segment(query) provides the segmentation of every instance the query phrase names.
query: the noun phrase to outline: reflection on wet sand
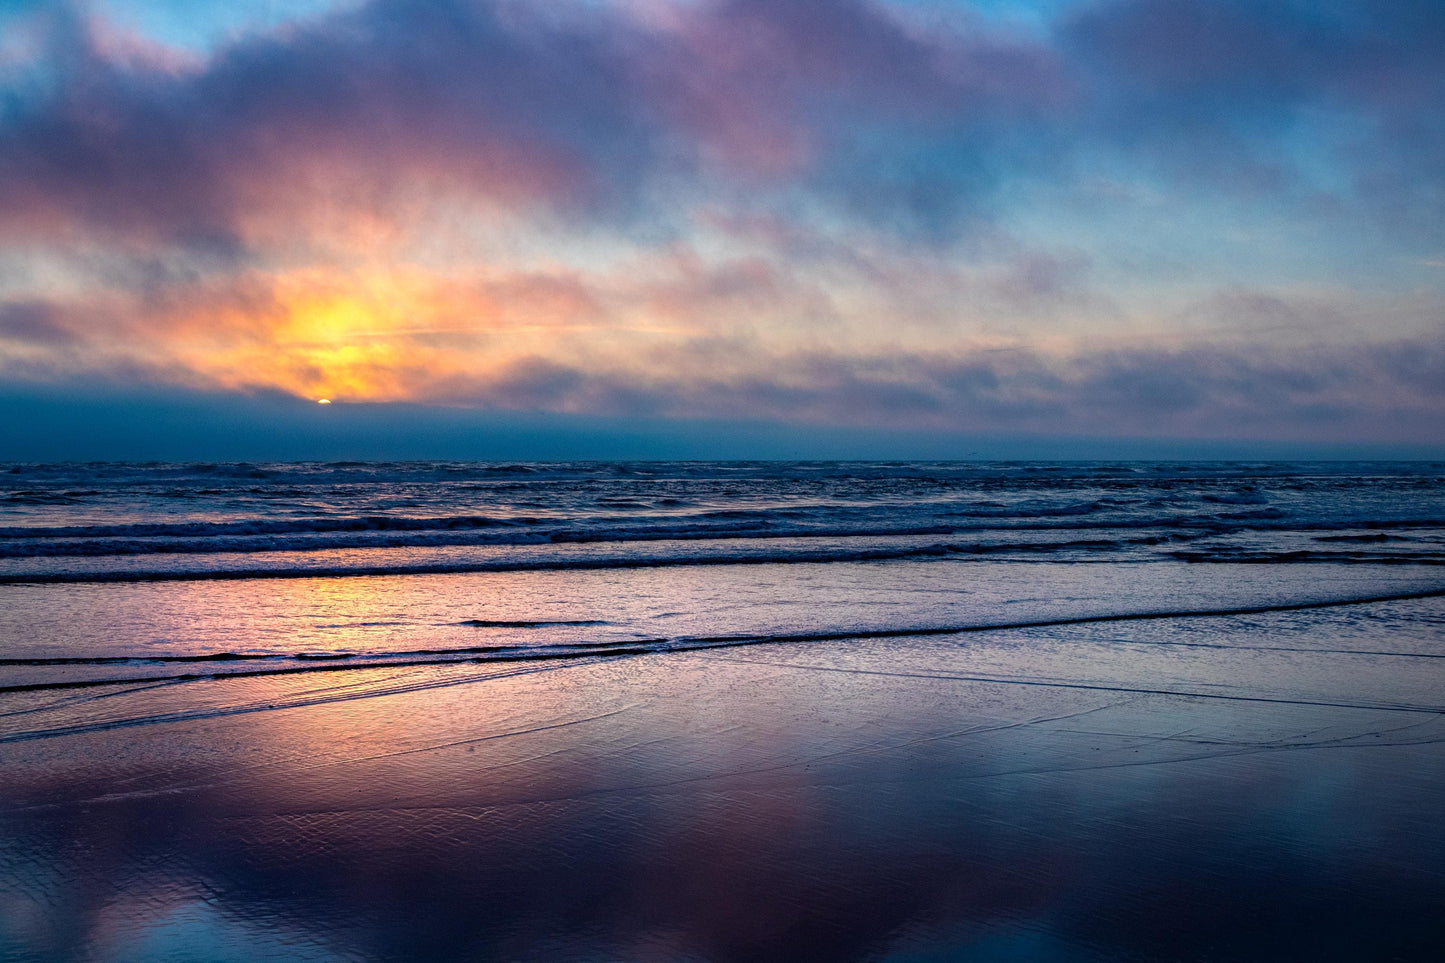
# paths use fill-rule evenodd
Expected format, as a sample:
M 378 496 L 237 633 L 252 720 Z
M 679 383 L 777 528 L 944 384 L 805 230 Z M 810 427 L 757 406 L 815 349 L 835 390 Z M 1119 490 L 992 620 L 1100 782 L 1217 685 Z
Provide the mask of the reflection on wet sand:
M 467 666 L 372 669 L 328 677 L 217 680 L 186 687 L 187 708 L 167 686 L 66 705 L 74 731 L 0 745 L 7 783 L 0 823 L 0 955 L 19 959 L 112 958 L 761 958 L 1421 958 L 1445 943 L 1445 835 L 1434 816 L 1445 797 L 1445 719 L 1423 705 L 1442 690 L 1438 660 L 1294 652 L 1352 646 L 1347 624 L 1292 612 L 1191 625 L 1063 626 L 972 638 L 881 639 L 588 660 L 525 669 Z M 1370 629 L 1377 649 L 1419 647 L 1420 624 L 1439 624 L 1439 601 L 1417 602 L 1398 630 Z M 1264 699 L 1178 697 L 1133 691 L 1144 677 L 1155 687 Z M 1225 648 L 1171 648 L 1165 660 L 1150 641 L 1205 642 Z

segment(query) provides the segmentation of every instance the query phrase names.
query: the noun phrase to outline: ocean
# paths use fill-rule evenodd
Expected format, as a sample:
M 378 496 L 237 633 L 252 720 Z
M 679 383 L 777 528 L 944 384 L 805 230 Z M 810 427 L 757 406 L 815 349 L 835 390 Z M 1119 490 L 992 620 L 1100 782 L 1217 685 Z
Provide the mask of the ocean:
M 780 958 L 893 959 L 1427 958 L 1445 945 L 1445 567 L 1445 463 L 376 463 L 0 465 L 0 959 Z

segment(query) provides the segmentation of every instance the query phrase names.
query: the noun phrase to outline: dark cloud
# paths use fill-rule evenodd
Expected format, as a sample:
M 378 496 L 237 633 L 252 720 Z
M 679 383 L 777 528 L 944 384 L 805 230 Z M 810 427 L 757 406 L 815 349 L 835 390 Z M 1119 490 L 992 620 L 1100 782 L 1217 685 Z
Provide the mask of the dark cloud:
M 1444 166 L 1445 7 L 1409 0 L 1318 5 L 1274 0 L 1115 0 L 1087 5 L 1059 22 L 1050 44 L 1003 35 L 964 13 L 931 21 L 871 0 L 711 0 L 668 7 L 651 22 L 604 4 L 522 5 L 490 0 L 375 0 L 276 32 L 243 37 L 200 63 L 177 63 L 141 49 L 121 58 L 99 35 L 103 28 L 64 4 L 47 11 L 46 83 L 12 94 L 0 120 L 0 224 L 22 236 L 103 230 L 220 250 L 240 248 L 261 222 L 300 228 L 340 208 L 393 214 L 417 193 L 453 193 L 505 211 L 550 204 L 584 218 L 640 213 L 666 220 L 665 209 L 633 210 L 656 177 L 705 193 L 737 188 L 800 191 L 857 218 L 913 238 L 946 239 L 999 213 L 1003 185 L 1020 177 L 1068 178 L 1074 158 L 1103 147 L 1138 151 L 1190 186 L 1315 203 L 1342 180 L 1353 197 L 1423 236 L 1442 236 L 1439 199 Z M 1318 164 L 1345 172 L 1329 184 L 1314 183 Z
M 0 249 L 9 256 L 53 256 L 72 271 L 66 290 L 90 287 L 64 304 L 47 302 L 42 280 L 8 282 L 0 339 L 24 349 L 0 354 L 7 377 L 93 376 L 175 385 L 281 386 L 298 394 L 331 378 L 360 395 L 518 410 L 605 412 L 621 417 L 730 417 L 957 429 L 1438 439 L 1445 366 L 1437 337 L 1380 333 L 1374 342 L 1347 348 L 1338 333 L 1376 322 L 1349 305 L 1394 303 L 1327 291 L 1309 303 L 1297 277 L 1219 278 L 1217 264 L 1194 290 L 1226 291 L 1147 342 L 1185 344 L 1189 331 L 1248 324 L 1253 346 L 1048 352 L 1034 339 L 1042 332 L 1075 337 L 1102 318 L 1116 330 L 1142 332 L 1150 319 L 1120 262 L 1141 263 L 1125 246 L 1074 233 L 1039 206 L 1086 190 L 1070 186 L 1122 180 L 1138 190 L 1118 190 L 1108 202 L 1127 209 L 1112 228 L 1193 214 L 1160 232 L 1229 231 L 1230 207 L 1216 200 L 1244 198 L 1268 225 L 1325 229 L 1334 262 L 1358 238 L 1361 257 L 1404 263 L 1437 257 L 1445 240 L 1445 6 L 1418 0 L 1104 0 L 1076 5 L 1037 35 L 1010 34 L 965 12 L 864 0 L 701 0 L 668 4 L 518 3 L 507 0 L 377 0 L 245 36 L 191 59 L 133 39 L 73 4 L 38 5 L 27 17 L 40 52 L 0 99 Z M 547 230 L 582 240 L 588 265 L 597 227 L 629 233 L 628 267 L 589 268 L 566 244 L 534 278 L 483 262 L 450 234 L 427 254 L 445 281 L 365 291 L 365 269 L 309 240 L 325 234 L 365 247 L 369 230 L 429 237 L 435 223 L 507 216 L 531 252 Z M 1278 343 L 1309 328 L 1334 331 L 1335 342 L 1293 353 Z M 1270 258 L 1272 240 L 1240 239 L 1224 255 Z M 1019 349 L 985 353 L 975 338 L 1003 331 Z M 1009 237 L 1015 210 L 1035 239 Z
M 1054 360 L 1026 351 L 985 352 L 951 358 L 900 355 L 863 359 L 821 354 L 752 357 L 740 376 L 711 375 L 686 369 L 687 350 L 649 360 L 647 371 L 592 370 L 536 358 L 518 363 L 498 379 L 452 379 L 436 401 L 518 410 L 538 409 L 629 417 L 723 418 L 921 428 L 955 432 L 1017 430 L 1040 434 L 1159 437 L 1288 439 L 1292 436 L 1332 442 L 1445 443 L 1445 348 L 1439 340 L 1418 340 L 1299 352 L 1236 349 L 1138 350 L 1090 353 Z M 734 356 L 750 350 L 739 343 Z
M 1277 0 L 1112 0 L 1087 6 L 1060 25 L 1059 46 L 1089 80 L 1092 105 L 1085 136 L 1098 143 L 1145 153 L 1173 178 L 1227 192 L 1321 206 L 1320 193 L 1342 193 L 1358 214 L 1432 243 L 1445 237 L 1440 201 L 1445 176 L 1445 114 L 1428 106 L 1445 99 L 1445 5 L 1419 0 L 1352 1 L 1324 4 Z
M 1108 0 L 1083 7 L 1062 23 L 1063 45 L 1110 77 L 1112 86 L 1180 98 L 1180 102 L 1237 112 L 1264 111 L 1297 102 L 1336 98 L 1383 105 L 1415 102 L 1436 88 L 1440 80 L 1439 45 L 1445 37 L 1445 10 L 1430 0 L 1351 0 L 1319 5 L 1291 0 Z
M 68 344 L 73 338 L 71 331 L 62 323 L 61 312 L 56 306 L 41 301 L 0 302 L 0 341 L 6 340 L 50 347 Z
M 327 204 L 373 212 L 419 184 L 452 184 L 504 208 L 539 201 L 580 202 L 603 195 L 598 178 L 614 193 L 649 140 L 628 97 L 621 43 L 606 21 L 506 23 L 493 3 L 381 1 L 276 35 L 242 39 L 196 70 L 162 63 L 118 64 L 104 55 L 89 23 L 76 16 L 56 15 L 49 25 L 49 43 L 61 75 L 46 95 L 12 107 L 0 128 L 0 179 L 9 185 L 0 204 L 0 222 L 36 235 L 62 228 L 158 236 L 188 244 L 225 244 L 257 217 L 289 216 L 292 229 L 306 228 L 297 218 Z
M 62 5 L 45 25 L 53 82 L 12 101 L 0 124 L 0 224 L 29 235 L 100 230 L 209 248 L 236 247 L 258 222 L 280 218 L 295 230 L 334 207 L 390 211 L 417 191 L 452 192 L 504 210 L 549 203 L 591 217 L 625 207 L 658 171 L 753 181 L 779 177 L 834 194 L 865 217 L 940 230 L 991 182 L 977 154 L 986 126 L 1037 114 L 1062 98 L 1060 74 L 1045 51 L 983 35 L 929 36 L 877 3 L 727 0 L 678 7 L 674 25 L 648 26 L 605 6 L 565 6 L 544 11 L 488 0 L 378 0 L 277 33 L 243 38 L 198 66 L 108 54 L 93 22 Z

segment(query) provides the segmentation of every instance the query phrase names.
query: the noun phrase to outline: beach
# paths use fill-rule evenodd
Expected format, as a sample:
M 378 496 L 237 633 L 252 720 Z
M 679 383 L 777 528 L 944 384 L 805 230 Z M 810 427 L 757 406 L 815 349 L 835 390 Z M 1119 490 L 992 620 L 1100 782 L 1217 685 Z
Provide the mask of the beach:
M 1445 613 L 1437 482 L 1429 466 L 975 467 L 909 466 L 632 466 L 628 471 L 545 467 L 518 492 L 514 470 L 349 467 L 135 470 L 59 508 L 39 498 L 10 510 L 0 560 L 0 658 L 0 955 L 7 959 L 1425 959 L 1445 943 L 1445 751 Z M 12 492 L 80 492 L 66 477 L 27 478 Z M 157 500 L 188 485 L 197 492 L 183 513 Z M 410 484 L 409 505 L 376 506 Z
M 1445 961 L 1445 0 L 266 0 L 0 0 L 0 963 L 1003 961 L 1105 963 Z

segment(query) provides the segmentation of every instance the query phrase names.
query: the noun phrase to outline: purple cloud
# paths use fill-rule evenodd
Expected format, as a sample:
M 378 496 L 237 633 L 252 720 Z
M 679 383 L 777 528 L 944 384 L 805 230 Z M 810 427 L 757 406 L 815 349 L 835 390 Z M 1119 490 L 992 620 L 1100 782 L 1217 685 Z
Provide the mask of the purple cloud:
M 280 218 L 290 224 L 319 207 L 393 208 L 416 188 L 471 197 L 504 209 L 554 204 L 588 217 L 626 206 L 656 173 L 734 177 L 809 176 L 825 166 L 834 182 L 857 126 L 904 127 L 923 139 L 914 148 L 927 154 L 932 137 L 1051 108 L 1067 96 L 1061 73 L 1046 51 L 972 31 L 932 37 L 876 3 L 727 0 L 677 8 L 675 24 L 650 26 L 605 6 L 541 11 L 483 0 L 378 0 L 277 34 L 242 38 L 197 66 L 109 58 L 92 22 L 64 7 L 49 18 L 46 34 L 54 83 L 18 102 L 0 121 L 0 224 L 27 237 L 91 231 L 203 245 L 235 244 L 257 220 Z M 901 167 L 873 180 L 885 190 Z
M 586 369 L 537 358 L 521 361 L 496 380 L 453 379 L 429 400 L 497 408 L 650 417 L 731 418 L 932 429 L 949 432 L 1000 431 L 1128 437 L 1250 438 L 1445 444 L 1445 344 L 1438 340 L 1401 341 L 1302 353 L 1217 348 L 1109 351 L 1053 359 L 1026 351 L 980 352 L 943 358 L 903 354 L 866 358 L 819 353 L 776 356 L 745 344 L 734 345 L 734 355 L 753 353 L 743 376 L 727 377 L 686 369 L 690 354 L 685 348 L 668 357 L 649 358 L 643 370 Z
M 61 311 L 54 305 L 41 301 L 15 301 L 0 303 L 0 341 L 7 340 L 24 344 L 52 347 L 67 345 L 73 337 L 70 329 L 60 319 Z
M 141 43 L 118 48 L 111 28 L 78 5 L 51 5 L 30 17 L 39 52 L 0 110 L 0 358 L 9 377 L 102 376 L 298 391 L 332 378 L 389 399 L 637 415 L 754 417 L 957 429 L 1208 434 L 1333 431 L 1437 438 L 1443 362 L 1436 329 L 1357 311 L 1312 315 L 1305 288 L 1324 306 L 1397 303 L 1411 286 L 1432 306 L 1439 286 L 1414 268 L 1445 245 L 1445 7 L 1417 0 L 1310 5 L 1282 0 L 1109 0 L 1073 5 L 1045 31 L 1018 34 L 962 10 L 868 0 L 699 0 L 695 2 L 522 4 L 497 0 L 370 0 L 269 32 L 252 33 L 190 60 Z M 1257 261 L 1293 256 L 1294 275 L 1262 279 L 1190 260 L 1212 229 Z M 1399 271 L 1378 282 L 1392 297 L 1339 295 L 1332 267 L 1359 260 Z M 1152 241 L 1118 236 L 1154 225 L 1179 246 L 1170 291 L 1147 275 Z M 388 281 L 414 268 L 427 279 L 345 301 L 367 269 Z M 1334 332 L 1307 352 L 1292 352 L 1271 329 L 1311 329 Z M 1251 346 L 1212 344 L 1227 313 L 1239 313 Z M 1086 208 L 1111 221 L 1112 240 L 1077 219 Z M 1252 292 L 1199 306 L 1202 291 Z M 1102 201 L 1091 183 L 1129 184 Z

